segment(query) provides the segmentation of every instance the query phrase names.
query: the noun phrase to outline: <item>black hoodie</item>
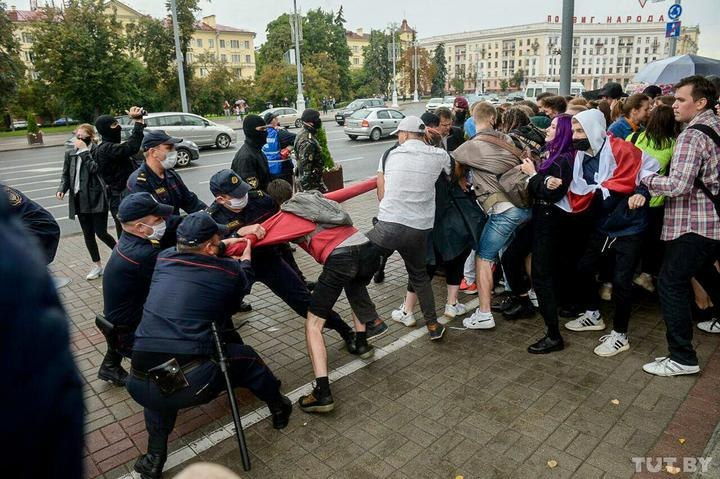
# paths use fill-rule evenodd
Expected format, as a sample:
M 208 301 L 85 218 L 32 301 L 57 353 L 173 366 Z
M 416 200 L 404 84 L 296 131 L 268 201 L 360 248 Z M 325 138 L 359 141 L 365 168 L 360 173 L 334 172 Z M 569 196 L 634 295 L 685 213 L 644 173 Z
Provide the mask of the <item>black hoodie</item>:
M 128 177 L 134 171 L 135 167 L 131 157 L 139 151 L 143 137 L 144 124 L 136 122 L 130 137 L 126 142 L 120 143 L 121 133 L 121 128 L 110 129 L 110 124 L 116 121 L 112 116 L 102 115 L 96 121 L 96 127 L 103 141 L 97 146 L 95 159 L 101 169 L 99 171 L 111 194 L 118 195 L 125 190 Z
M 268 132 L 255 130 L 257 126 L 265 126 L 265 121 L 257 115 L 248 115 L 243 122 L 243 130 L 245 134 L 245 142 L 235 155 L 230 168 L 255 190 L 265 191 L 268 184 L 271 180 L 267 159 L 261 149 L 265 144 Z

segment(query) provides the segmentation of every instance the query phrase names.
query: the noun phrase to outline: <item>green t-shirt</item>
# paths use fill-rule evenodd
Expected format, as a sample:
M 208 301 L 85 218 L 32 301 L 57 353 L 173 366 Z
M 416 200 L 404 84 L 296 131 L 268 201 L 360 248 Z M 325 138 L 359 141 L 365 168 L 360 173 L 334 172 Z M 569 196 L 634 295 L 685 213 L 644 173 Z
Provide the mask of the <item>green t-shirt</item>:
M 637 147 L 657 160 L 660 165 L 660 169 L 657 174 L 664 176 L 667 175 L 675 144 L 675 139 L 672 139 L 669 147 L 662 149 L 656 149 L 646 136 L 646 134 L 643 130 L 639 135 L 635 143 Z M 656 207 L 664 205 L 664 196 L 653 196 L 650 201 L 650 207 Z M 635 133 L 631 133 L 625 140 L 630 141 Z

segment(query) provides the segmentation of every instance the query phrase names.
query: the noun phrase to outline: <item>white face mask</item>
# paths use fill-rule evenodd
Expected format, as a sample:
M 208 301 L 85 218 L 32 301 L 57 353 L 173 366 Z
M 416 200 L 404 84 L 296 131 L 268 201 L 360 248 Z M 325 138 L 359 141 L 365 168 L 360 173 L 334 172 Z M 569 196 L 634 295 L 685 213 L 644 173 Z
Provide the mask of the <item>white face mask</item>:
M 229 202 L 229 206 L 233 209 L 240 210 L 244 208 L 247 205 L 248 201 L 248 196 L 247 194 L 241 198 L 231 198 Z
M 167 222 L 163 221 L 153 226 L 141 223 L 142 225 L 152 229 L 152 233 L 147 236 L 147 239 L 159 241 L 163 236 L 166 230 L 166 223 Z
M 165 159 L 160 162 L 165 170 L 173 168 L 176 165 L 177 161 L 177 152 L 175 151 L 169 151 L 166 155 Z

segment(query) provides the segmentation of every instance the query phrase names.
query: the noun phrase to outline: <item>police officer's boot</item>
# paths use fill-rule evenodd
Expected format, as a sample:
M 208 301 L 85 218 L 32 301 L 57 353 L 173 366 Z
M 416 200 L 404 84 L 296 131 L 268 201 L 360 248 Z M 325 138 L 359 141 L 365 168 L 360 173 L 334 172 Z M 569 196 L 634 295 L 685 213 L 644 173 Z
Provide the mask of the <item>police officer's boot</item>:
M 273 429 L 283 429 L 288 425 L 290 416 L 292 412 L 292 402 L 285 396 L 281 396 L 279 400 L 275 401 L 271 401 L 267 403 L 272 416 Z
M 107 352 L 100 366 L 98 373 L 98 377 L 99 379 L 111 382 L 116 385 L 121 386 L 125 386 L 128 373 L 123 368 L 121 364 L 122 356 L 115 350 L 108 346 Z
M 167 458 L 167 437 L 159 438 L 150 436 L 148 440 L 148 452 L 140 457 L 136 462 L 133 469 L 140 474 L 142 479 L 160 479 L 162 476 L 162 471 Z

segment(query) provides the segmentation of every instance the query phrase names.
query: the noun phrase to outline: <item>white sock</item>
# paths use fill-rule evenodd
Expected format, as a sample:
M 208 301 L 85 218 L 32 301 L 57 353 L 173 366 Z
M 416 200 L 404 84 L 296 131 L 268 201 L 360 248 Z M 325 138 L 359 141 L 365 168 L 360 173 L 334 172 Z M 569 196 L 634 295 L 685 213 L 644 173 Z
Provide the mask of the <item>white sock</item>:
M 586 312 L 585 314 L 589 317 L 594 321 L 595 321 L 599 320 L 600 316 L 600 314 L 599 310 L 586 310 Z

